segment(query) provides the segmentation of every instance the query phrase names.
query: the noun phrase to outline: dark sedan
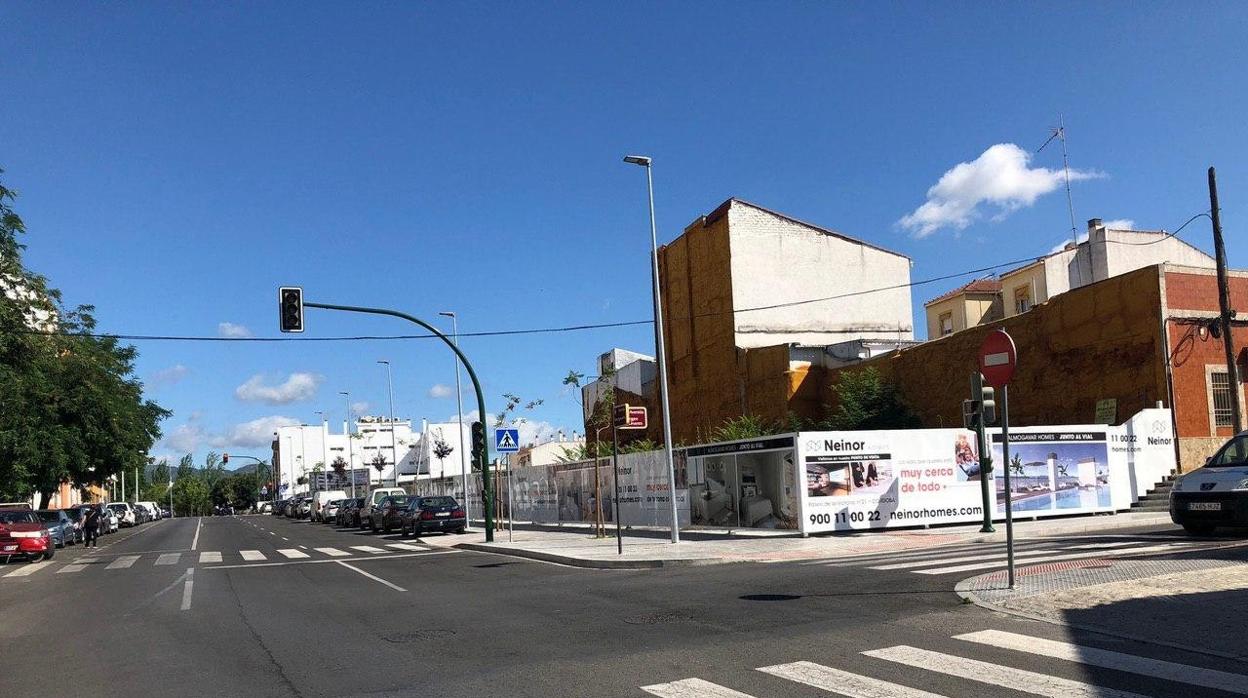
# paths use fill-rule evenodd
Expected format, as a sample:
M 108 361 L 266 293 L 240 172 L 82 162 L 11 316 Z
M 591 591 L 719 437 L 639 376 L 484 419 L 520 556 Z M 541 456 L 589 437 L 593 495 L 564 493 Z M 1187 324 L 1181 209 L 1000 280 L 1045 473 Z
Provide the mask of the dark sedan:
M 36 513 L 47 529 L 56 548 L 61 548 L 67 545 L 73 545 L 79 542 L 81 534 L 76 524 L 74 516 L 62 510 L 40 510 Z
M 402 535 L 414 534 L 419 536 L 423 533 L 437 531 L 463 533 L 467 525 L 466 512 L 455 499 L 449 496 L 410 497 L 407 507 L 401 512 L 401 527 Z
M 402 525 L 401 514 L 405 509 L 410 497 L 393 495 L 383 498 L 372 511 L 368 518 L 367 524 L 369 529 L 375 532 L 380 531 L 388 534 L 392 528 L 397 528 Z
M 335 518 L 335 523 L 341 527 L 351 527 L 358 528 L 360 525 L 360 509 L 364 502 L 363 498 L 348 499 L 343 501 Z

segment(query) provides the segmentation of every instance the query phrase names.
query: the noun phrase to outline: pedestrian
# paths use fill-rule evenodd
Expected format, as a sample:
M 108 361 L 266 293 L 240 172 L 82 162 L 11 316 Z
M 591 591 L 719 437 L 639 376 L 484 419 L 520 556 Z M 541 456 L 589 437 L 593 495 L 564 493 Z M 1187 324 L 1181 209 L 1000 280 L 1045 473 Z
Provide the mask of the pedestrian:
M 101 520 L 101 515 L 98 506 L 92 506 L 85 509 L 83 520 L 83 525 L 85 541 L 84 540 L 85 547 L 98 547 L 98 532 Z

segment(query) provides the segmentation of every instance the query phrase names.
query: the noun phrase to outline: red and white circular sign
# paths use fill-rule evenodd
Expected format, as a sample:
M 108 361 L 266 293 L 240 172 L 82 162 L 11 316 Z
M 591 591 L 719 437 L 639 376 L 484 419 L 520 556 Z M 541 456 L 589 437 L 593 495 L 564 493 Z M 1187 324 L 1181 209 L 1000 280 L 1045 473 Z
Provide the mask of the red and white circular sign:
M 1015 369 L 1017 358 L 1015 345 L 1009 334 L 1003 330 L 998 329 L 991 332 L 986 336 L 980 350 L 978 360 L 980 372 L 984 376 L 985 382 L 995 388 L 1000 388 L 1008 383 Z

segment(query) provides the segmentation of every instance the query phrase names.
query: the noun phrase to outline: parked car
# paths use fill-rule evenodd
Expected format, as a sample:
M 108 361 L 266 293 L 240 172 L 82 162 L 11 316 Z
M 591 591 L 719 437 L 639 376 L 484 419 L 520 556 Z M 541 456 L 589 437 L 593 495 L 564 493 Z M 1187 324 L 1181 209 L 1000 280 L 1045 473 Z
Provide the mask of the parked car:
M 323 510 L 328 503 L 332 501 L 346 499 L 346 492 L 342 490 L 325 490 L 315 492 L 312 498 L 310 510 L 310 519 L 315 522 L 326 522 Z
M 322 507 L 319 519 L 321 523 L 332 523 L 335 521 L 337 512 L 341 505 L 347 501 L 345 498 L 332 500 L 327 503 Z
M 379 504 L 372 509 L 367 521 L 367 526 L 371 531 L 389 533 L 392 528 L 397 528 L 401 526 L 401 513 L 407 506 L 409 497 L 405 495 L 391 495 L 383 498 Z
M 341 527 L 354 527 L 358 528 L 360 525 L 360 509 L 364 501 L 363 498 L 346 499 L 338 510 L 336 518 L 336 524 Z
M 406 507 L 400 512 L 401 524 L 401 535 L 406 536 L 409 532 L 418 536 L 426 532 L 434 531 L 464 533 L 467 525 L 466 510 L 451 496 L 423 496 L 410 498 Z
M 1218 527 L 1248 527 L 1248 430 L 1235 435 L 1207 460 L 1204 466 L 1176 478 L 1169 494 L 1169 508 L 1171 519 L 1191 535 L 1209 535 Z
M 101 513 L 101 526 L 100 530 L 101 534 L 110 534 L 119 531 L 120 522 L 117 513 L 104 504 L 96 504 Z
M 155 521 L 161 518 L 159 506 L 155 503 L 150 501 L 145 501 L 139 502 L 137 504 L 147 509 L 150 520 Z
M 271 513 L 273 506 L 273 502 L 267 501 L 263 501 L 256 504 L 256 513 L 261 514 L 267 514 Z
M 108 504 L 108 508 L 117 514 L 120 527 L 132 527 L 138 524 L 137 512 L 126 502 L 114 502 Z
M 28 509 L 10 509 L 0 510 L 0 556 L 7 558 L 14 556 L 22 556 L 31 561 L 38 559 L 50 560 L 54 557 L 55 546 L 46 526 L 35 512 Z
M 38 510 L 36 514 L 46 528 L 56 549 L 68 545 L 75 545 L 79 540 L 81 535 L 73 519 L 65 510 Z M 75 511 L 80 517 L 80 512 Z
M 172 518 L 172 511 L 168 508 L 162 507 L 161 512 L 162 518 Z
M 296 512 L 296 518 L 301 519 L 308 519 L 310 516 L 313 497 L 303 497 L 299 503 Z
M 392 496 L 406 496 L 406 491 L 401 488 L 377 488 L 370 491 L 366 497 L 360 512 L 360 528 L 364 528 L 368 526 L 378 508 L 385 497 Z

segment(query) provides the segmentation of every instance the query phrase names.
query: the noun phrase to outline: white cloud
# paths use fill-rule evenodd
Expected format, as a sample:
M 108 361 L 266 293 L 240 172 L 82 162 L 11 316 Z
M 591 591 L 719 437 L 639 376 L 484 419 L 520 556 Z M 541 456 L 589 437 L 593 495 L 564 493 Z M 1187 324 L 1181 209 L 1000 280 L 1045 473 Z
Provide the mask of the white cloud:
M 218 334 L 223 337 L 239 338 L 252 336 L 251 330 L 244 325 L 228 322 L 222 322 L 218 324 Z
M 1131 219 L 1112 219 L 1103 222 L 1103 226 L 1108 229 L 1117 230 L 1135 230 L 1135 221 Z
M 360 401 L 351 403 L 350 408 L 353 415 L 366 415 L 371 407 L 370 403 L 366 401 Z
M 280 427 L 301 424 L 300 420 L 284 416 L 274 415 L 259 418 L 233 426 L 224 433 L 211 439 L 211 445 L 216 448 L 261 448 L 268 447 L 272 442 L 274 432 Z
M 162 449 L 182 454 L 195 452 L 208 438 L 203 428 L 194 424 L 186 423 L 174 428 L 171 432 L 164 436 L 159 445 Z
M 557 439 L 560 428 L 547 421 L 533 419 L 522 414 L 512 416 L 508 425 L 519 429 L 521 444 L 542 443 Z M 485 422 L 488 439 L 494 428 L 497 416 L 488 412 Z M 463 415 L 463 423 L 469 424 L 477 419 L 478 411 L 473 410 Z M 456 415 L 452 414 L 444 422 L 454 424 L 456 420 Z M 572 433 L 571 429 L 561 429 L 570 440 Z
M 1032 205 L 1038 197 L 1058 189 L 1064 181 L 1063 171 L 1029 166 L 1032 155 L 1015 144 L 1003 143 L 991 146 L 973 161 L 959 163 L 942 175 L 936 184 L 927 191 L 927 201 L 911 213 L 901 218 L 897 223 L 917 238 L 924 238 L 943 228 L 964 229 L 981 217 L 980 204 L 989 204 L 998 208 L 992 220 L 1002 220 L 1015 210 Z M 1099 173 L 1071 169 L 1070 176 L 1072 181 L 1105 176 Z
M 1067 245 L 1071 242 L 1068 238 L 1054 246 L 1049 252 L 1049 254 L 1054 254 L 1063 251 Z M 1088 237 L 1088 232 L 1078 234 L 1077 241 L 1079 243 L 1087 242 Z
M 308 399 L 314 396 L 324 377 L 311 373 L 292 373 L 284 382 L 276 385 L 265 385 L 264 376 L 257 374 L 236 389 L 235 394 L 240 401 L 261 402 L 272 405 L 280 405 Z
M 157 371 L 152 374 L 149 381 L 154 387 L 159 386 L 166 386 L 175 384 L 184 378 L 189 374 L 189 369 L 185 366 L 181 364 L 177 364 Z
M 440 399 L 452 397 L 455 395 L 454 388 L 448 385 L 442 384 L 434 384 L 429 390 L 427 395 L 431 398 Z

